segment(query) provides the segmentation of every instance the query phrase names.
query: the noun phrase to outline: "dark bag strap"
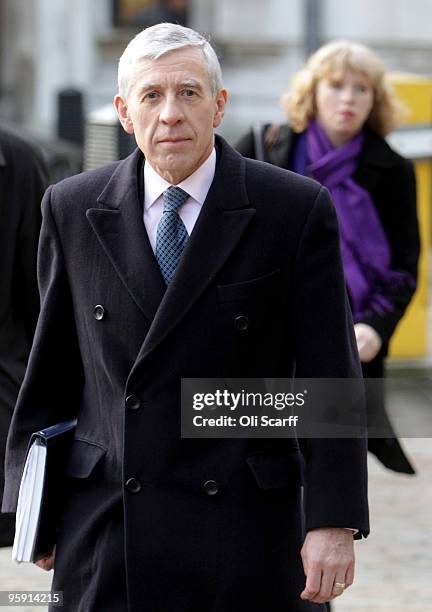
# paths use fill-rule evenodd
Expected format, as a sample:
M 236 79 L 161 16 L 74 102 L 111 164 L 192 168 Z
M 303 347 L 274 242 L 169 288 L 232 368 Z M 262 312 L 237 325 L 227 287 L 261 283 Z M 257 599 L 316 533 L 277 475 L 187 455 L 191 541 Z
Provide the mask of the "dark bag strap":
M 267 161 L 268 157 L 267 154 L 272 148 L 279 136 L 280 128 L 279 124 L 265 124 L 261 122 L 255 122 L 252 127 L 255 151 L 255 159 L 262 161 Z
M 261 161 L 265 161 L 264 135 L 265 128 L 265 124 L 261 122 L 255 122 L 252 126 L 253 137 L 254 141 L 255 159 Z

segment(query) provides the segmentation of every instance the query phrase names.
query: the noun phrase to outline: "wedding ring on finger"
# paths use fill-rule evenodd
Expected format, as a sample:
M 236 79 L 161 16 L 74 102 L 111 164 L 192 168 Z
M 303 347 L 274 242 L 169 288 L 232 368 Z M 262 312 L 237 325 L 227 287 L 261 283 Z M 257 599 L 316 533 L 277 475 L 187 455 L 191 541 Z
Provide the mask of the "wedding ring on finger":
M 337 591 L 341 593 L 345 590 L 346 584 L 343 582 L 335 582 L 333 588 L 334 591 Z

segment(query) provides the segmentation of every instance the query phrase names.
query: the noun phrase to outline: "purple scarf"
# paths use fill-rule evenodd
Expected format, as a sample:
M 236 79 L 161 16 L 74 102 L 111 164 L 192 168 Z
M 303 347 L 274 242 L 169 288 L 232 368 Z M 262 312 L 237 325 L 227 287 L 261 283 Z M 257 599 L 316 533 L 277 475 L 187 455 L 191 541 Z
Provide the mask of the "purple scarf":
M 411 276 L 404 272 L 391 269 L 391 253 L 389 244 L 370 194 L 352 179 L 357 168 L 359 155 L 362 150 L 364 141 L 364 132 L 362 131 L 344 145 L 335 148 L 318 122 L 314 121 L 309 126 L 306 136 L 309 163 L 307 172 L 330 190 L 338 216 L 341 240 L 341 248 L 345 277 L 352 304 L 355 321 L 374 312 L 381 315 L 394 309 L 393 305 L 382 293 L 394 292 L 401 283 L 412 282 Z

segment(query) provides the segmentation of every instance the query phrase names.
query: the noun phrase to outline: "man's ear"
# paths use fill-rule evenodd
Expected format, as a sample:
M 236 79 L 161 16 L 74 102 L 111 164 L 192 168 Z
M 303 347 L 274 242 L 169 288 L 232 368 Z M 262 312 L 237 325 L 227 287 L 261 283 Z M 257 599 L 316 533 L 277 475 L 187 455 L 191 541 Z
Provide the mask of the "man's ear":
M 221 89 L 218 93 L 215 99 L 215 112 L 213 122 L 213 127 L 218 127 L 221 123 L 223 118 L 228 97 L 228 93 L 226 89 Z
M 114 104 L 121 124 L 126 133 L 133 134 L 134 130 L 133 123 L 129 115 L 128 111 L 128 107 L 127 103 L 123 97 L 117 94 L 114 99 Z

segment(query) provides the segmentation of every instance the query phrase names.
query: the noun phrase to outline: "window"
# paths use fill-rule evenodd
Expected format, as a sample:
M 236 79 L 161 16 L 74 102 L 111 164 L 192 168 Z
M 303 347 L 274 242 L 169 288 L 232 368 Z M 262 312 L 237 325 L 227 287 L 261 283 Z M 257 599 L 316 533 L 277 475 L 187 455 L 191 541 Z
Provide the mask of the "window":
M 122 27 L 137 27 L 144 28 L 162 22 L 167 22 L 178 23 L 182 25 L 187 25 L 188 9 L 189 0 L 114 0 L 114 25 Z

